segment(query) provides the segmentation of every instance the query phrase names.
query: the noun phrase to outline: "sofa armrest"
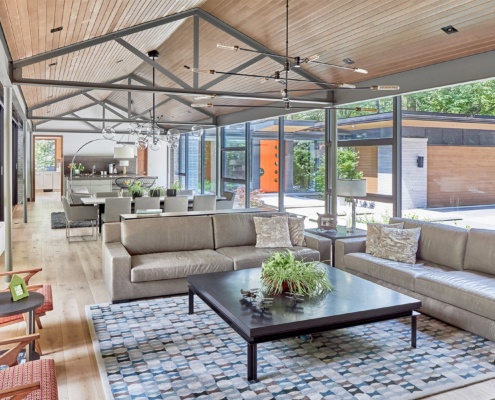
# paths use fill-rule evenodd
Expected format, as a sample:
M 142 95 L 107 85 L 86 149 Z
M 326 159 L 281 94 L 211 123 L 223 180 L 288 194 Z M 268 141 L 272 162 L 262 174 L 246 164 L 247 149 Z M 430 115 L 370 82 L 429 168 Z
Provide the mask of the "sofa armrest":
M 103 249 L 103 278 L 112 301 L 119 300 L 128 299 L 132 291 L 131 276 L 131 257 L 124 246 L 119 242 L 113 242 L 111 243 L 105 243 L 102 245 Z
M 343 262 L 344 255 L 351 253 L 360 252 L 364 253 L 366 250 L 366 237 L 356 238 L 340 239 L 336 240 L 335 245 L 335 267 L 339 269 L 345 270 L 344 261 Z
M 119 222 L 111 222 L 103 224 L 102 229 L 102 244 L 116 242 L 121 242 L 121 223 Z
M 332 244 L 331 240 L 315 234 L 308 232 L 304 232 L 304 238 L 306 242 L 306 247 L 314 249 L 320 252 L 320 261 L 330 265 L 332 257 Z

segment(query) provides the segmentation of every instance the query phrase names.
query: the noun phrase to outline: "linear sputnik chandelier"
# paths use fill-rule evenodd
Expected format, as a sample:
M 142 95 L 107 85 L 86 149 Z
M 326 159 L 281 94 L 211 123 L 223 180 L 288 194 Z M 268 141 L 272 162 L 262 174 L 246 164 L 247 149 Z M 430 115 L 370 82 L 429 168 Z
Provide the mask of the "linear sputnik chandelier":
M 286 38 L 285 55 L 279 55 L 241 47 L 237 45 L 233 45 L 217 44 L 217 48 L 234 51 L 250 52 L 284 60 L 284 66 L 282 70 L 273 73 L 269 75 L 263 75 L 231 72 L 214 70 L 205 70 L 184 65 L 184 67 L 194 73 L 230 75 L 244 77 L 258 78 L 263 82 L 274 81 L 284 85 L 284 88 L 279 91 L 263 91 L 257 93 L 281 93 L 281 99 L 284 103 L 283 107 L 270 105 L 259 106 L 247 105 L 235 105 L 207 103 L 194 103 L 190 105 L 193 107 L 212 107 L 216 106 L 235 107 L 267 107 L 291 109 L 290 98 L 290 93 L 301 92 L 324 91 L 332 91 L 338 89 L 363 89 L 376 91 L 377 90 L 397 90 L 401 88 L 396 85 L 374 85 L 366 87 L 358 87 L 354 84 L 313 81 L 299 78 L 290 77 L 289 73 L 295 69 L 301 68 L 302 64 L 317 64 L 351 71 L 356 73 L 365 74 L 369 73 L 365 69 L 334 64 L 318 61 L 319 57 L 317 54 L 306 57 L 296 56 L 289 56 L 289 0 L 286 0 L 286 19 L 285 24 Z M 313 88 L 289 90 L 289 82 L 300 82 L 319 85 L 317 89 Z M 309 107 L 292 107 L 299 109 L 332 108 L 337 108 L 330 106 L 313 106 Z M 196 97 L 195 100 L 212 99 L 218 98 L 214 93 L 213 95 L 201 96 Z M 356 111 L 375 111 L 375 109 L 360 109 Z M 326 86 L 329 88 L 320 88 Z

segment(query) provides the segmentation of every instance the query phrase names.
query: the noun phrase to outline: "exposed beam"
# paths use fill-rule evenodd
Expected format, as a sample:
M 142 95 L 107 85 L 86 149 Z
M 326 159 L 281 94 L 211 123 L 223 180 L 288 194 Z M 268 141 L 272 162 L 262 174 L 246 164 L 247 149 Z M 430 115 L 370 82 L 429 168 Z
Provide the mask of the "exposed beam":
M 103 107 L 107 107 L 108 109 L 108 105 L 122 111 L 126 112 L 125 108 L 124 108 L 119 105 L 114 103 L 107 100 L 103 101 L 99 100 L 92 96 L 87 93 L 84 93 L 84 95 L 93 101 L 97 104 Z M 110 112 L 111 112 L 118 116 L 122 118 L 128 118 L 123 114 L 122 114 L 117 111 L 110 109 L 109 108 Z
M 266 55 L 278 63 L 284 66 L 285 60 L 281 59 L 279 55 L 272 50 L 243 33 L 225 22 L 201 9 L 197 9 L 198 15 L 205 21 L 225 32 L 256 50 L 270 54 Z M 296 68 L 292 70 L 302 77 L 308 80 L 325 83 L 321 79 L 302 68 Z M 328 86 L 320 85 L 321 87 L 328 88 Z M 271 53 L 274 57 L 269 56 Z
M 171 94 L 167 95 L 174 100 L 175 100 L 191 108 L 191 102 L 188 101 L 176 95 L 169 95 Z M 131 78 L 144 85 L 151 87 L 152 83 L 141 77 L 133 75 Z M 198 108 L 196 110 L 205 115 L 213 119 L 217 118 L 216 117 L 213 113 L 211 113 L 206 110 Z
M 114 32 L 63 47 L 17 61 L 13 63 L 14 68 L 20 68 L 74 52 L 93 46 L 140 32 L 146 30 L 158 27 L 169 23 L 174 22 L 193 16 L 196 12 L 196 8 L 184 11 L 161 18 L 130 27 Z
M 128 118 L 134 121 L 135 122 L 139 122 L 136 120 L 144 115 L 149 113 L 152 108 L 149 108 L 139 114 L 130 117 Z M 168 98 L 164 100 L 155 105 L 156 109 L 157 108 L 165 104 L 170 101 L 171 101 L 171 98 Z M 111 126 L 114 128 L 122 123 L 115 124 L 117 125 Z
M 229 73 L 237 73 L 254 64 L 260 61 L 267 56 L 263 55 L 259 55 L 249 60 L 242 64 L 230 70 Z M 225 74 L 218 77 L 206 84 L 201 86 L 201 89 L 208 89 L 221 82 L 233 76 L 234 75 L 229 75 Z M 194 74 L 195 76 L 199 74 Z
M 180 86 L 184 88 L 190 88 L 192 87 L 182 80 L 155 61 L 151 60 L 149 57 L 127 42 L 123 39 L 120 38 L 115 41 L 138 57 L 146 63 L 150 65 L 157 70 L 167 77 Z
M 193 26 L 193 68 L 199 68 L 199 18 L 196 14 L 193 18 L 194 25 Z M 196 90 L 197 89 L 199 85 L 199 78 L 198 74 L 193 74 L 193 86 Z
M 72 113 L 69 115 L 73 115 L 76 120 L 78 120 L 83 123 L 87 125 L 92 128 L 97 129 L 99 129 L 99 127 L 91 123 L 90 122 L 87 118 L 83 118 L 74 113 Z M 64 119 L 59 119 L 62 120 Z
M 64 101 L 77 96 L 91 91 L 95 89 L 84 89 L 86 90 L 79 91 L 76 93 L 66 95 L 40 104 L 29 108 L 31 109 L 29 110 L 33 111 L 40 108 L 54 104 L 59 102 Z M 120 77 L 106 82 L 110 84 L 121 81 L 127 78 L 129 76 L 127 75 L 122 77 Z
M 136 119 L 122 119 L 100 118 L 84 118 L 85 121 L 90 122 L 98 122 L 117 123 L 136 122 Z M 44 117 L 37 117 L 33 119 L 44 121 L 60 121 L 77 122 L 81 122 L 81 117 L 77 116 L 78 117 L 48 117 L 42 116 Z M 194 125 L 198 122 L 191 122 L 169 121 L 160 121 L 160 124 L 169 125 Z M 209 125 L 214 126 L 214 124 L 201 124 L 204 125 Z M 97 129 L 101 128 L 96 127 Z

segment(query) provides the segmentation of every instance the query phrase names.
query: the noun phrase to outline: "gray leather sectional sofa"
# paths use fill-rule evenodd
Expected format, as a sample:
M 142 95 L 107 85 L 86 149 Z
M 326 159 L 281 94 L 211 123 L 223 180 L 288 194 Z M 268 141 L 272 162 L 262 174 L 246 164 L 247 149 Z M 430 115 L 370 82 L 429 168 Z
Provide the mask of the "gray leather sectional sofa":
M 466 229 L 434 223 L 400 218 L 391 218 L 390 223 L 404 222 L 404 229 L 421 227 L 416 264 L 412 265 L 378 258 L 365 253 L 366 238 L 336 240 L 336 267 L 423 301 L 421 311 L 446 322 L 495 341 L 495 231 L 478 229 Z
M 259 267 L 273 252 L 286 250 L 282 248 L 256 248 L 256 234 L 253 220 L 254 216 L 284 215 L 280 213 L 265 213 L 243 213 L 196 216 L 149 218 L 126 220 L 120 223 L 108 223 L 103 225 L 102 238 L 103 277 L 112 301 L 186 293 L 188 275 Z M 297 258 L 309 261 L 330 259 L 331 240 L 305 233 L 306 246 L 295 246 L 289 249 L 294 252 Z

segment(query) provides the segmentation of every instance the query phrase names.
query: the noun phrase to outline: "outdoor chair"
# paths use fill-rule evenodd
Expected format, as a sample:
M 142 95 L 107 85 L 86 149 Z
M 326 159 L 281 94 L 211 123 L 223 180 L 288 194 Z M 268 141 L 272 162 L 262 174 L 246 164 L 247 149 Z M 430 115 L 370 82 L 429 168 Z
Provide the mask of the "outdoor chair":
M 33 334 L 15 338 L 0 340 L 0 346 L 15 345 L 0 355 L 0 365 L 5 365 L 9 368 L 0 369 L 0 398 L 9 398 L 15 400 L 27 399 L 32 400 L 36 399 L 49 400 L 54 400 L 58 399 L 58 392 L 54 359 L 42 359 L 19 364 L 17 362 L 20 353 L 31 341 L 39 339 L 40 334 Z
M 158 197 L 137 197 L 136 199 L 135 197 L 134 210 L 135 213 L 137 210 L 156 209 L 160 209 L 160 198 Z
M 216 195 L 195 195 L 193 198 L 193 202 L 192 211 L 204 211 L 215 210 L 216 208 Z
M 188 210 L 188 197 L 186 196 L 176 196 L 172 197 L 165 197 L 164 202 L 164 209 L 163 207 L 164 212 L 187 212 Z
M 0 277 L 17 275 L 23 278 L 29 291 L 36 291 L 40 293 L 44 296 L 44 301 L 42 305 L 35 310 L 35 320 L 39 329 L 43 328 L 40 318 L 46 314 L 46 312 L 53 310 L 53 305 L 52 288 L 50 284 L 43 284 L 31 285 L 29 281 L 36 274 L 42 271 L 41 267 L 36 269 L 0 272 Z M 7 317 L 0 317 L 0 327 L 24 321 L 26 321 L 26 315 L 19 314 Z M 38 341 L 35 342 L 37 353 L 42 354 Z M 6 287 L 5 291 L 11 290 Z
M 100 198 L 115 197 L 119 197 L 119 192 L 115 191 L 111 191 L 113 192 L 98 192 L 95 194 L 96 198 Z
M 120 222 L 120 214 L 131 214 L 131 197 L 123 197 L 121 198 L 109 198 L 105 199 L 105 211 L 100 217 L 103 223 L 110 222 Z
M 74 205 L 70 205 L 66 197 L 62 195 L 62 201 L 66 219 L 66 236 L 69 242 L 71 242 L 71 238 L 77 236 L 71 236 L 71 223 L 81 221 L 91 221 L 91 237 L 97 240 L 95 233 L 95 227 L 97 223 L 98 215 L 98 209 L 96 206 Z M 79 238 L 90 237 L 90 235 L 80 235 Z

